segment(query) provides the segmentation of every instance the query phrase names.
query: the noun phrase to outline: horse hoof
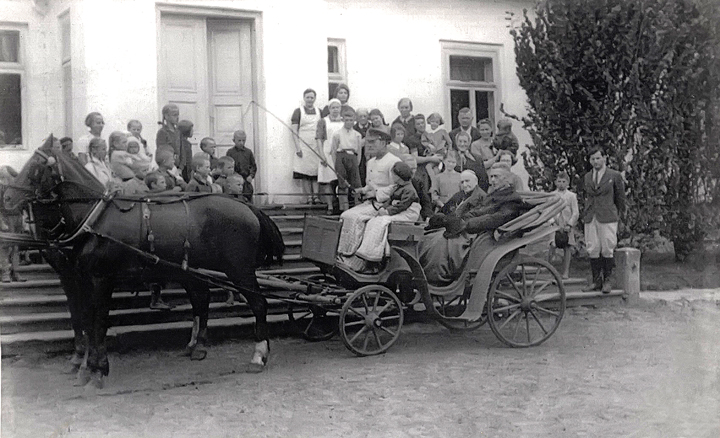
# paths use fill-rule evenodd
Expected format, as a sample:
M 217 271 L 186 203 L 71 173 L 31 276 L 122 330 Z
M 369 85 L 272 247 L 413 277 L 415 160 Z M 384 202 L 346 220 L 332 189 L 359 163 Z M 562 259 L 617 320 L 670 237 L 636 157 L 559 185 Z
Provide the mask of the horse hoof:
M 80 368 L 77 374 L 74 386 L 79 387 L 85 386 L 91 379 L 91 375 L 90 371 L 86 368 Z
M 194 349 L 193 349 L 190 355 L 191 360 L 196 361 L 200 361 L 205 359 L 207 355 L 207 351 L 202 349 L 196 348 Z
M 256 374 L 261 373 L 265 370 L 265 366 L 264 364 L 252 363 L 253 362 L 249 363 L 246 369 L 246 373 Z
M 104 385 L 104 379 L 102 373 L 98 371 L 92 373 L 90 381 L 86 384 L 86 387 L 90 387 L 94 389 L 103 389 Z

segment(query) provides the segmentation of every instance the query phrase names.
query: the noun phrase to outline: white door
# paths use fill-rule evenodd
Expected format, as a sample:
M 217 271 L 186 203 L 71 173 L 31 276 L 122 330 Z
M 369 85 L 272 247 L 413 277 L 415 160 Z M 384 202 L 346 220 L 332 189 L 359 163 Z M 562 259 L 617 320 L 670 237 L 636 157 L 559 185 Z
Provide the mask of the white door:
M 219 155 L 224 155 L 226 149 L 233 146 L 232 139 L 235 130 L 244 129 L 248 137 L 246 144 L 251 148 L 255 145 L 254 136 L 253 109 L 249 106 L 253 96 L 251 42 L 251 22 L 242 20 L 208 20 L 209 77 L 209 112 L 210 134 L 217 141 Z
M 185 119 L 194 123 L 194 135 L 191 141 L 194 145 L 194 151 L 200 150 L 197 146 L 199 139 L 207 135 L 209 128 L 207 103 L 208 99 L 207 85 L 208 81 L 207 70 L 207 47 L 205 19 L 181 16 L 162 16 L 162 22 L 159 75 L 160 97 L 160 108 L 168 103 L 174 103 L 179 106 L 181 120 Z
M 218 145 L 217 156 L 223 156 L 228 148 L 233 146 L 232 137 L 235 130 L 244 128 L 248 137 L 246 145 L 253 150 L 255 144 L 253 119 L 254 109 L 249 107 L 253 95 L 252 36 L 252 22 L 248 20 L 218 20 L 192 16 L 162 15 L 159 64 L 160 107 L 169 102 L 177 104 L 180 110 L 180 118 L 194 122 L 193 150 L 199 151 L 199 141 L 206 136 L 213 137 Z

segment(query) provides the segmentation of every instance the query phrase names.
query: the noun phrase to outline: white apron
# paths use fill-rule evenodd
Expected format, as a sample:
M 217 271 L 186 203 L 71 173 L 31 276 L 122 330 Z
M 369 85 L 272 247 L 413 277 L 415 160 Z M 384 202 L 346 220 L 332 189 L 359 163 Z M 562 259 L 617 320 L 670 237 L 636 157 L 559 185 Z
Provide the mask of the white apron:
M 300 111 L 299 135 L 300 139 L 298 140 L 303 156 L 298 158 L 297 154 L 294 155 L 293 172 L 300 174 L 310 176 L 318 176 L 318 167 L 320 160 L 317 154 L 317 143 L 315 139 L 317 124 L 321 117 L 319 108 L 315 108 L 315 114 L 306 114 L 306 108 L 301 106 Z
M 324 142 L 323 147 L 323 151 L 329 166 L 323 166 L 321 162 L 318 165 L 318 183 L 329 183 L 338 179 L 335 171 L 331 170 L 330 166 L 334 168 L 335 164 L 332 155 L 331 157 L 332 140 L 334 133 L 342 129 L 344 123 L 342 119 L 334 122 L 330 120 L 329 116 L 324 118 L 326 126 L 327 138 Z

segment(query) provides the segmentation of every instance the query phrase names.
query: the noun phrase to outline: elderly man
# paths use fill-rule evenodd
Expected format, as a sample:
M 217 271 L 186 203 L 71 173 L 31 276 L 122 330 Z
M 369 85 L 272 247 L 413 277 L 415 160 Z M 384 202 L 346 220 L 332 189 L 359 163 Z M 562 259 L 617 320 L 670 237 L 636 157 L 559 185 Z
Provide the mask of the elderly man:
M 372 218 L 379 214 L 373 203 L 373 198 L 382 203 L 389 198 L 393 185 L 392 169 L 394 164 L 401 161 L 398 157 L 388 152 L 387 147 L 390 137 L 388 133 L 381 129 L 371 127 L 366 133 L 365 144 L 372 158 L 367 163 L 367 182 L 365 186 L 355 191 L 365 196 L 368 200 L 342 213 L 343 224 L 338 249 L 338 253 L 343 256 L 352 256 L 360 246 L 362 242 L 366 223 Z M 408 210 L 419 215 L 420 207 L 419 203 L 414 203 Z
M 437 285 L 448 284 L 458 277 L 461 272 L 463 261 L 475 239 L 492 239 L 492 231 L 523 213 L 523 205 L 520 195 L 516 193 L 512 184 L 512 175 L 505 167 L 493 165 L 489 173 L 490 187 L 487 195 L 482 192 L 475 193 L 459 206 L 455 213 L 445 219 L 445 230 L 441 229 L 427 235 L 420 245 L 420 262 L 424 269 L 428 282 Z
M 484 190 L 478 186 L 478 179 L 476 174 L 471 170 L 463 170 L 460 175 L 460 188 L 461 190 L 454 194 L 443 206 L 440 211 L 442 213 L 446 215 L 453 213 L 458 206 L 466 200 L 474 193 L 477 191 L 483 193 L 478 193 L 478 196 L 487 194 Z

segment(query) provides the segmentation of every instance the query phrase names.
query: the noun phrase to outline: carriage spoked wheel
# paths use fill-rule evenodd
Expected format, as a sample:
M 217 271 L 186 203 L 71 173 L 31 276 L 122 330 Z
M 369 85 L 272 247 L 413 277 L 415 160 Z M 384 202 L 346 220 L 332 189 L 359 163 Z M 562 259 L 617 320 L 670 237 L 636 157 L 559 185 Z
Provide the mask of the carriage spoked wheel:
M 452 331 L 471 331 L 476 329 L 485 324 L 487 318 L 483 318 L 478 321 L 472 321 L 453 319 L 463 314 L 466 308 L 469 296 L 469 290 L 468 292 L 452 297 L 447 297 L 439 295 L 431 295 L 438 318 L 437 319 L 440 324 Z
M 338 324 L 337 313 L 333 314 L 328 314 L 328 310 L 320 306 L 311 304 L 306 305 L 290 303 L 288 306 L 288 318 L 291 324 L 300 335 L 305 339 L 312 342 L 325 341 L 334 337 L 338 329 Z
M 506 266 L 495 278 L 488 294 L 488 315 L 492 315 L 488 320 L 490 327 L 499 340 L 512 347 L 527 347 L 539 345 L 552 336 L 561 322 L 566 306 L 566 294 L 560 275 L 553 266 L 546 261 L 532 257 L 524 256 L 519 263 Z
M 343 342 L 348 349 L 358 356 L 366 356 L 380 354 L 388 350 L 399 337 L 404 318 L 402 304 L 396 294 L 386 287 L 378 285 L 369 285 L 356 290 L 347 300 L 343 306 L 340 315 L 340 335 Z

